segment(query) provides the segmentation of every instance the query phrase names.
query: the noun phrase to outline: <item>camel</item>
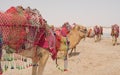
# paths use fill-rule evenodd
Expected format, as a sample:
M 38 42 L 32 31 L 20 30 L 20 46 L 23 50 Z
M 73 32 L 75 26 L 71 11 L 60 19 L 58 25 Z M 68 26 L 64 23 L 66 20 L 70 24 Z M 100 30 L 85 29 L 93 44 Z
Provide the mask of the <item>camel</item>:
M 76 46 L 80 41 L 82 38 L 85 38 L 86 32 L 86 27 L 82 26 L 76 24 L 70 31 L 71 32 L 66 33 L 68 34 L 63 36 L 62 34 L 63 32 L 61 34 L 61 29 L 58 29 L 55 31 L 56 37 L 58 41 L 59 42 L 55 44 L 58 46 L 57 51 L 60 52 L 58 51 L 63 51 L 64 52 L 63 56 L 64 60 L 64 71 L 67 71 L 68 61 L 68 50 L 71 49 L 72 49 L 71 52 L 71 54 L 74 49 L 75 47 L 76 49 Z M 59 66 L 57 62 L 57 58 L 56 61 L 56 66 Z M 59 56 L 60 55 L 56 56 L 59 57 Z M 60 67 L 59 68 L 60 70 Z
M 117 24 L 113 24 L 115 25 L 112 25 L 111 29 L 111 33 L 113 46 L 115 46 L 117 43 L 117 39 L 119 36 L 119 26 Z
M 94 29 L 93 31 L 93 27 L 87 29 L 87 33 L 86 36 L 90 38 L 94 38 L 95 34 Z
M 101 26 L 96 26 L 98 25 L 94 26 L 94 28 L 89 28 L 86 36 L 90 38 L 94 38 L 95 42 L 97 42 L 101 40 L 101 35 L 103 35 L 103 27 Z
M 37 9 L 32 9 L 29 7 L 26 9 L 25 9 L 21 6 L 17 6 L 19 7 L 12 7 L 4 13 L 0 13 L 2 16 L 0 19 L 3 18 L 0 24 L 0 75 L 1 75 L 3 71 L 2 72 L 1 64 L 2 60 L 1 58 L 2 54 L 2 50 L 5 50 L 11 53 L 16 53 L 25 57 L 33 59 L 32 60 L 32 75 L 42 75 L 43 73 L 43 71 L 47 61 L 50 54 L 51 53 L 55 60 L 55 54 L 55 53 L 52 47 L 52 44 L 54 44 L 55 41 L 53 41 L 51 42 L 53 43 L 48 45 L 49 46 L 48 48 L 42 47 L 40 42 L 42 41 L 42 42 L 46 41 L 47 38 L 49 38 L 49 34 L 53 35 L 52 36 L 52 38 L 56 38 L 54 37 L 52 32 L 47 32 L 50 31 L 49 26 L 47 24 L 46 20 L 42 18 L 41 13 L 40 15 Z M 19 15 L 18 11 L 24 15 L 22 15 L 23 16 Z M 27 21 L 26 17 L 30 18 Z M 13 22 L 13 19 L 17 19 L 15 20 Z M 16 15 L 18 17 L 15 17 Z M 31 24 L 31 26 L 28 25 Z M 3 16 L 6 15 L 5 17 Z M 25 23 L 27 22 L 28 24 Z M 25 15 L 23 14 L 27 14 Z M 10 15 L 11 17 L 9 17 Z M 13 15 L 14 17 L 12 17 Z M 54 54 L 52 54 L 53 52 Z M 5 20 L 7 21 L 4 21 Z
M 97 24 L 94 28 L 95 35 L 94 40 L 95 38 L 95 42 L 97 42 L 101 40 L 101 35 L 103 35 L 103 28 L 101 26 L 97 26 Z
M 61 29 L 61 33 L 63 37 L 66 37 L 67 41 L 67 42 L 71 42 L 70 46 L 69 44 L 69 49 L 72 49 L 70 53 L 71 54 L 73 50 L 76 50 L 76 46 L 84 36 L 85 39 L 85 36 L 83 35 L 85 35 L 87 31 L 86 27 L 82 26 L 83 25 L 78 25 L 75 23 L 73 23 L 73 27 L 68 23 L 70 22 L 65 22 L 62 27 Z M 73 38 L 75 38 L 77 39 L 73 41 Z M 79 35 L 79 33 L 80 33 L 80 34 Z

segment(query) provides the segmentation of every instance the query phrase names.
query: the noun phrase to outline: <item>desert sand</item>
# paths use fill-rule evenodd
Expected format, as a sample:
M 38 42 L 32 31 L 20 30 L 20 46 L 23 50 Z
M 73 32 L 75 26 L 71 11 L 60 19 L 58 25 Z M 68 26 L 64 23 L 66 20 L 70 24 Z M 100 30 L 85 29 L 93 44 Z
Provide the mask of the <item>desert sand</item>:
M 92 38 L 86 38 L 85 40 L 81 40 L 81 42 L 77 45 L 76 52 L 77 53 L 73 53 L 72 56 L 69 57 L 68 62 L 68 71 L 62 72 L 64 71 L 62 71 L 57 68 L 56 69 L 55 61 L 52 60 L 50 56 L 48 60 L 48 61 L 44 70 L 43 75 L 120 75 L 120 46 L 119 42 L 120 44 L 120 39 L 118 39 L 118 45 L 114 46 L 112 46 L 112 39 L 110 38 L 101 38 L 103 39 L 99 42 L 94 42 L 94 39 Z M 3 73 L 3 75 L 31 75 L 31 67 L 26 69 L 21 70 L 17 70 L 17 69 L 10 70 L 10 69 Z M 62 68 L 63 65 L 63 60 L 61 59 L 59 59 L 58 62 Z

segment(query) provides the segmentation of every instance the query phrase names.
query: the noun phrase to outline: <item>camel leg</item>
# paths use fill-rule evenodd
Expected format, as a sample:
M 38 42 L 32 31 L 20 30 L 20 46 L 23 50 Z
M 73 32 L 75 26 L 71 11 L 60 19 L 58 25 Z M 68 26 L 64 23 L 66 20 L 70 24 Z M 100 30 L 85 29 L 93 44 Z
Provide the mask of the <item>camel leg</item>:
M 74 49 L 75 48 L 72 48 L 70 53 L 68 54 L 71 55 Z
M 117 46 L 117 37 L 115 37 L 115 43 Z
M 74 49 L 74 52 L 76 52 L 76 47 L 75 47 L 73 48 L 72 48 L 70 53 L 68 54 L 71 55 L 72 53 Z
M 19 53 L 19 55 L 26 56 L 24 57 L 32 58 L 32 75 L 37 75 L 37 71 L 38 65 L 37 65 L 39 60 L 38 57 L 39 56 L 34 54 L 36 54 L 37 47 L 35 47 L 37 46 L 33 47 L 27 50 L 25 50 Z M 40 50 L 40 49 L 39 48 L 39 50 Z
M 74 51 L 76 54 L 76 47 L 74 47 Z
M 56 68 L 58 65 L 57 58 L 54 60 L 56 60 L 55 62 L 56 64 Z
M 48 51 L 44 49 L 40 49 L 40 53 L 41 55 L 39 57 L 38 65 L 39 63 L 37 75 L 42 75 L 44 70 L 44 68 L 49 57 L 49 52 Z
M 97 36 L 97 43 L 99 40 L 99 33 Z
M 101 33 L 99 37 L 100 37 L 100 41 L 101 39 Z
M 98 33 L 98 41 L 100 41 L 100 35 Z
M 37 75 L 37 67 L 39 66 L 35 65 L 38 63 L 33 60 L 32 61 L 32 65 L 33 63 L 32 68 L 32 75 Z
M 101 39 L 101 34 L 99 34 L 99 42 Z
M 115 36 L 112 36 L 112 41 L 114 47 L 115 45 Z
M 96 35 L 95 38 L 95 42 L 98 42 L 99 40 L 99 35 Z
M 94 37 L 94 41 L 96 42 L 96 34 Z
M 68 65 L 68 51 L 66 51 L 64 59 L 64 71 L 67 71 Z

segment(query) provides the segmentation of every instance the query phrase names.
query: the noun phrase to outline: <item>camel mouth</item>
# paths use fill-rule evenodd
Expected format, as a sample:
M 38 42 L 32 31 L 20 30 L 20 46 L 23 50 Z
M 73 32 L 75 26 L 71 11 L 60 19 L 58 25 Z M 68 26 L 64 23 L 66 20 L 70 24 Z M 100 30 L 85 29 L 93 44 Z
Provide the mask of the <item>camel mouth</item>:
M 81 32 L 86 34 L 87 33 L 87 29 L 86 28 L 84 29 L 80 29 L 80 33 Z

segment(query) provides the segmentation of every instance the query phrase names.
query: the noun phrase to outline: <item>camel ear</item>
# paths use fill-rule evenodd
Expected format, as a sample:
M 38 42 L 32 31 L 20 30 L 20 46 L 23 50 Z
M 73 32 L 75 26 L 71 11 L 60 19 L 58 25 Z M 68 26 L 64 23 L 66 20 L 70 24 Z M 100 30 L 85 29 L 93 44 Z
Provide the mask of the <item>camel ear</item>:
M 73 29 L 79 31 L 80 29 L 80 28 L 77 24 L 76 27 L 75 25 Z
M 78 25 L 76 28 L 79 32 L 80 28 Z

